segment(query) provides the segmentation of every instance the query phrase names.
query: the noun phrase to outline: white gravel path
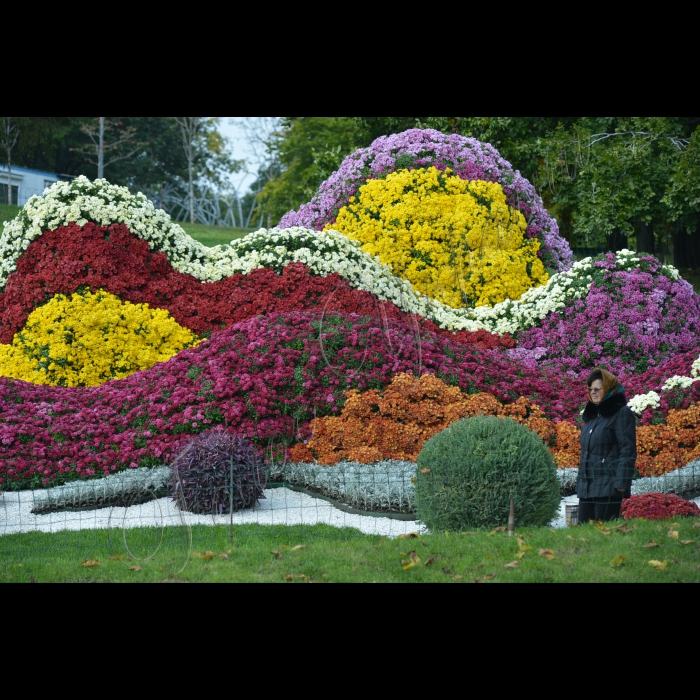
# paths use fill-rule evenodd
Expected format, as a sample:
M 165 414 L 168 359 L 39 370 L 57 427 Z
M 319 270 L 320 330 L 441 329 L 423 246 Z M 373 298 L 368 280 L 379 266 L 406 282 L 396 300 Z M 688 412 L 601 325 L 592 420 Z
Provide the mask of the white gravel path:
M 56 533 L 62 531 L 74 531 L 117 528 L 121 530 L 145 527 L 176 527 L 184 525 L 230 525 L 230 516 L 200 516 L 181 512 L 169 498 L 130 508 L 109 508 L 87 512 L 32 515 L 33 492 L 25 492 L 0 494 L 0 536 L 21 533 L 35 532 Z M 395 538 L 403 534 L 424 531 L 420 523 L 346 514 L 324 501 L 286 489 L 274 489 L 265 492 L 266 498 L 254 509 L 233 515 L 233 525 L 253 524 L 283 526 L 324 524 L 338 528 L 353 528 L 365 534 Z M 578 505 L 578 497 L 563 499 L 559 516 L 550 526 L 554 529 L 566 529 L 566 505 Z M 700 506 L 700 497 L 694 501 Z
M 0 536 L 19 533 L 37 532 L 54 533 L 67 530 L 73 531 L 116 528 L 123 529 L 191 525 L 229 525 L 231 520 L 229 515 L 219 517 L 194 515 L 180 511 L 168 497 L 150 503 L 129 508 L 107 508 L 95 511 L 71 513 L 57 513 L 37 516 L 32 514 L 33 500 L 32 491 L 15 493 L 6 493 L 0 497 Z M 365 534 L 392 537 L 419 531 L 421 527 L 419 523 L 346 514 L 324 501 L 286 489 L 273 489 L 265 492 L 266 498 L 254 509 L 234 514 L 233 525 L 253 524 L 283 526 L 326 524 L 338 528 L 353 528 Z

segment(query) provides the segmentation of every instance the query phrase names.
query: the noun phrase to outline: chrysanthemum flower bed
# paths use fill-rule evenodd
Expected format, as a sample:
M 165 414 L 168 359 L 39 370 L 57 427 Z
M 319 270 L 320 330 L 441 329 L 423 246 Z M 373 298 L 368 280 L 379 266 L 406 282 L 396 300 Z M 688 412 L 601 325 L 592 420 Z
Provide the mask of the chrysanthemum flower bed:
M 215 333 L 208 342 L 182 352 L 168 362 L 125 379 L 90 388 L 43 387 L 0 377 L 0 400 L 5 408 L 0 423 L 0 476 L 8 487 L 34 487 L 131 468 L 167 463 L 191 437 L 214 425 L 225 424 L 236 434 L 254 439 L 260 447 L 273 443 L 282 447 L 309 438 L 313 419 L 339 413 L 345 403 L 347 390 L 383 389 L 399 373 L 433 373 L 468 392 L 488 392 L 507 404 L 536 391 L 544 408 L 559 420 L 572 419 L 582 402 L 580 389 L 559 377 L 523 367 L 496 350 L 484 350 L 428 332 L 416 337 L 414 326 L 388 319 L 385 326 L 375 317 L 307 312 L 260 316 Z
M 18 219 L 5 227 L 0 241 L 0 376 L 0 483 L 5 488 L 42 487 L 136 468 L 169 464 L 192 437 L 218 424 L 253 441 L 261 453 L 281 455 L 296 444 L 295 459 L 354 460 L 413 459 L 424 437 L 456 416 L 478 412 L 515 416 L 545 438 L 562 468 L 576 465 L 579 414 L 586 400 L 581 379 L 595 363 L 619 373 L 640 419 L 640 468 L 645 475 L 664 474 L 697 457 L 700 358 L 700 300 L 674 269 L 628 251 L 570 264 L 570 254 L 533 189 L 488 146 L 425 131 L 385 139 L 349 159 L 307 208 L 286 218 L 286 223 L 310 227 L 261 231 L 224 248 L 205 249 L 144 198 L 102 182 L 61 183 L 29 203 Z M 561 271 L 516 299 L 477 308 L 455 308 L 420 291 L 418 280 L 401 279 L 380 250 L 363 251 L 364 226 L 349 231 L 358 241 L 327 227 L 365 214 L 354 207 L 368 181 L 377 192 L 394 179 L 417 178 L 433 166 L 438 180 L 457 176 L 459 192 L 502 191 L 501 203 L 526 246 L 543 251 L 542 261 Z M 51 325 L 64 323 L 60 305 L 81 296 L 115 295 L 114 310 L 129 302 L 127 318 L 110 326 L 106 314 L 80 331 L 88 342 L 56 333 L 46 343 Z M 125 336 L 148 330 L 132 312 L 137 308 L 170 344 L 136 352 L 128 368 L 114 343 L 98 372 L 83 355 L 95 356 L 90 337 L 123 326 Z M 391 411 L 381 409 L 398 374 L 432 387 L 420 397 L 405 395 Z M 56 384 L 102 384 L 88 388 L 36 386 L 43 362 Z M 211 334 L 207 343 L 177 351 Z
M 546 267 L 559 272 L 569 268 L 573 258 L 570 247 L 560 235 L 556 220 L 548 214 L 541 199 L 531 184 L 503 158 L 491 145 L 457 135 L 446 135 L 434 130 L 413 129 L 403 133 L 379 138 L 369 147 L 358 151 L 345 159 L 337 172 L 321 185 L 315 197 L 298 211 L 287 214 L 280 223 L 281 228 L 302 227 L 321 230 L 334 223 L 341 210 L 368 180 L 381 179 L 398 170 L 435 167 L 439 170 L 451 169 L 462 180 L 500 183 L 506 195 L 508 205 L 522 213 L 528 222 L 527 235 L 540 241 L 543 261 Z
M 540 241 L 525 238 L 527 224 L 521 212 L 508 207 L 502 187 L 496 183 L 463 180 L 448 171 L 442 172 L 433 167 L 428 169 L 402 170 L 391 174 L 384 180 L 369 180 L 340 212 L 335 223 L 327 225 L 327 230 L 336 230 L 361 243 L 364 251 L 376 256 L 398 276 L 410 281 L 416 290 L 453 308 L 488 306 L 519 297 L 528 289 L 545 284 L 549 277 L 538 255 Z
M 146 304 L 133 305 L 101 290 L 94 293 L 83 290 L 70 298 L 59 294 L 31 314 L 23 331 L 16 336 L 12 345 L 0 345 L 0 375 L 33 383 L 60 386 L 96 386 L 113 379 L 120 379 L 168 360 L 182 350 L 197 343 L 196 335 L 176 324 L 167 311 L 149 308 Z

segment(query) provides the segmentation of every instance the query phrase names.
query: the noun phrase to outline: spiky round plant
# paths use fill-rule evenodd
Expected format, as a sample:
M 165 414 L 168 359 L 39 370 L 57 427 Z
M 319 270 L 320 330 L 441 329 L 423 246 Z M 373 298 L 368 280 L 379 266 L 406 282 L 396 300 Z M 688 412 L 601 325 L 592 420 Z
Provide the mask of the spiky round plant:
M 220 428 L 203 433 L 190 442 L 172 463 L 171 493 L 180 510 L 197 514 L 221 515 L 252 508 L 263 496 L 266 483 L 264 464 L 249 441 L 231 434 Z

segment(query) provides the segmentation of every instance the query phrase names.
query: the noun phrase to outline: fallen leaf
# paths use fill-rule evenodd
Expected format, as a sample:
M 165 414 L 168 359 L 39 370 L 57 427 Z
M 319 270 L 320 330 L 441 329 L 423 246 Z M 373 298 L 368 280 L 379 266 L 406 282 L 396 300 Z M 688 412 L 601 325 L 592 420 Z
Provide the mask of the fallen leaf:
M 556 559 L 556 556 L 554 552 L 550 549 L 544 549 L 540 551 L 539 556 L 549 561 Z
M 691 545 L 696 543 L 695 542 L 694 540 L 684 540 L 680 543 L 685 546 Z
M 101 562 L 97 560 L 87 560 L 81 564 L 81 567 L 86 568 L 95 568 L 101 566 Z
M 506 569 L 517 569 L 520 567 L 520 563 L 517 561 L 515 561 L 505 566 Z
M 647 542 L 649 543 L 645 544 L 643 548 L 646 549 L 658 548 L 661 546 L 655 542 Z
M 411 481 L 411 483 L 415 485 L 416 483 L 417 485 L 417 479 L 414 477 L 412 477 L 410 481 Z
M 458 575 L 456 576 L 454 576 L 452 580 L 458 582 L 463 580 L 463 577 Z
M 432 565 L 435 563 L 435 559 L 431 557 L 425 563 L 425 567 L 427 567 Z
M 503 533 L 507 531 L 507 528 L 503 527 L 499 527 L 494 530 L 490 533 L 489 533 L 488 537 L 492 537 L 496 535 L 496 534 Z
M 109 561 L 119 561 L 130 562 L 131 560 L 130 558 L 122 555 L 117 555 L 109 558 Z
M 224 553 L 223 553 L 219 555 L 219 558 L 228 561 L 230 561 L 230 559 L 228 555 Z
M 700 529 L 700 522 L 694 524 L 692 529 Z
M 214 559 L 216 555 L 212 552 L 208 551 L 203 554 L 196 552 L 191 553 L 192 558 L 204 560 L 208 561 Z
M 525 551 L 521 551 L 516 554 L 516 558 L 519 560 L 522 560 L 527 554 L 527 552 Z
M 430 475 L 432 472 L 432 470 L 428 469 L 420 469 L 419 472 L 424 475 Z
M 409 561 L 403 560 L 402 562 L 404 565 L 404 571 L 409 570 L 421 564 L 421 560 L 417 555 L 415 551 L 408 553 Z
M 233 554 L 232 550 L 228 550 L 227 554 L 230 556 Z
M 559 534 L 558 531 L 554 530 L 550 530 L 551 533 L 557 535 L 555 534 Z
M 532 547 L 526 544 L 525 539 L 521 536 L 520 535 L 517 539 L 518 547 L 521 552 L 525 552 L 532 551 Z
M 277 558 L 279 560 L 283 559 L 283 555 L 281 552 L 277 551 L 274 551 L 270 553 Z
M 635 526 L 631 528 L 630 529 L 626 523 L 616 528 L 614 528 L 616 532 L 619 532 L 623 534 L 630 534 L 636 531 L 637 530 L 637 526 Z
M 133 566 L 135 567 L 130 567 L 130 569 L 129 570 L 133 572 L 139 572 L 143 571 L 143 568 L 139 566 Z
M 284 580 L 289 582 L 297 580 L 309 581 L 308 577 L 304 575 L 284 575 Z
M 678 540 L 679 538 L 679 532 L 675 530 L 670 530 L 668 533 L 668 537 L 671 539 Z
M 298 552 L 307 549 L 307 546 L 305 545 L 300 545 L 293 547 L 291 550 L 291 552 Z
M 420 534 L 416 532 L 413 533 L 403 534 L 398 537 L 398 540 L 409 540 L 418 539 L 420 538 Z
M 495 575 L 486 575 L 481 578 L 482 579 L 478 579 L 474 582 L 477 584 L 483 584 L 494 580 L 498 577 Z
M 612 560 L 611 565 L 612 568 L 619 568 L 623 566 L 627 561 L 626 557 L 619 556 Z
M 608 529 L 604 528 L 599 528 L 599 532 L 604 536 L 610 536 L 612 533 L 612 531 Z
M 656 561 L 650 561 L 649 564 L 651 566 L 658 571 L 664 572 L 668 570 L 668 562 L 666 561 L 662 562 Z

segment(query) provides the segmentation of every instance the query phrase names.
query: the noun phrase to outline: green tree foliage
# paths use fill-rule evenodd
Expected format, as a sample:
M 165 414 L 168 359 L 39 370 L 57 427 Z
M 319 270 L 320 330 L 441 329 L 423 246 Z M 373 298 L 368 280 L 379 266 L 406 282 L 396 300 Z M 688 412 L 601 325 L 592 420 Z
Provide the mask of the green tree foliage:
M 356 132 L 353 117 L 285 117 L 282 123 L 282 131 L 274 135 L 269 147 L 280 166 L 280 176 L 267 184 L 259 196 L 266 216 L 276 223 L 285 213 L 310 200 L 318 187 L 340 164 L 345 157 L 357 148 Z

